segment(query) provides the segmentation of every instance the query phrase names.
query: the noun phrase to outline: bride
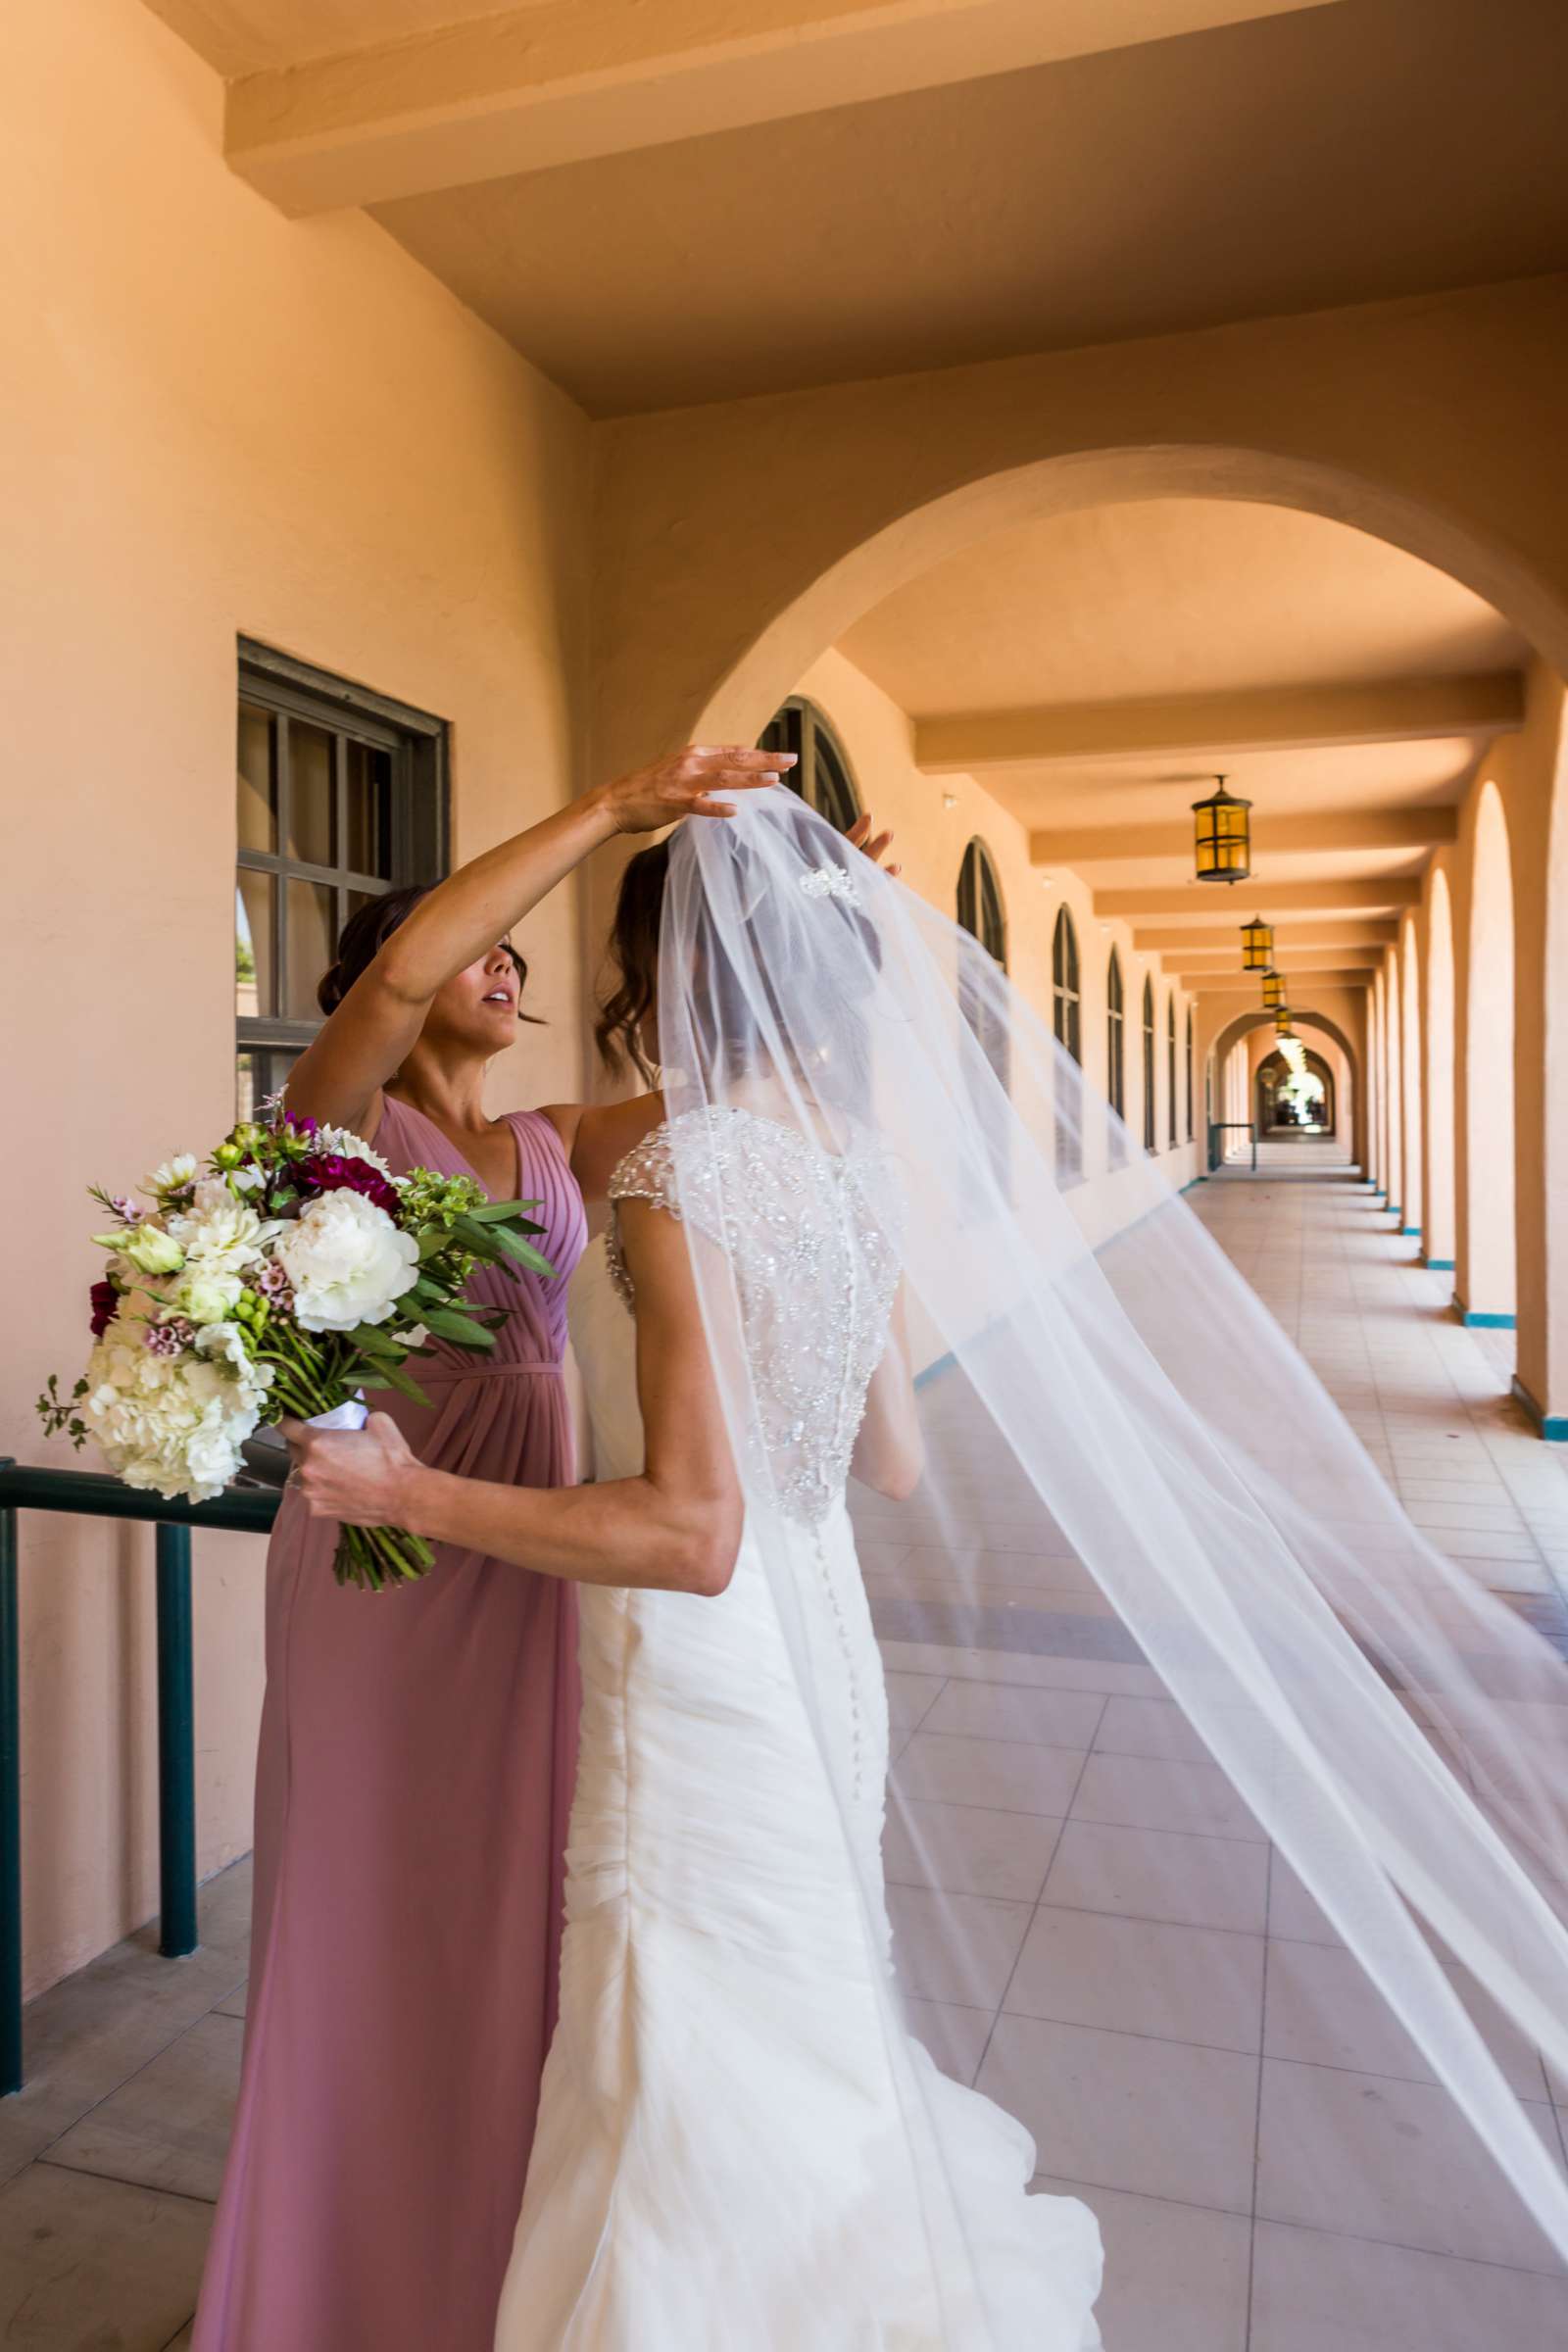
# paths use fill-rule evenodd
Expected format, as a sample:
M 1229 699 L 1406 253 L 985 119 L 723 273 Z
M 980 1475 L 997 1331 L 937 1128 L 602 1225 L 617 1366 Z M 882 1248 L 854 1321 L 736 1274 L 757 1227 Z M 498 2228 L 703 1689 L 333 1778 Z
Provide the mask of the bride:
M 381 1415 L 359 1437 L 295 1431 L 305 1498 L 319 1516 L 397 1525 L 579 1583 L 584 1700 L 559 2021 L 496 2343 L 513 2352 L 1093 2352 L 1102 2257 L 1094 2216 L 1076 2198 L 1034 2193 L 1031 2135 L 993 2102 L 940 2072 L 906 2031 L 896 1994 L 882 1854 L 889 1712 L 861 1564 L 940 1559 L 941 1581 L 910 1566 L 909 1638 L 1004 1646 L 973 1562 L 1000 1553 L 1062 1580 L 1084 1569 L 1386 2001 L 1552 2246 L 1568 2250 L 1568 2187 L 1454 1992 L 1457 1965 L 1568 2075 L 1562 1758 L 1537 1735 L 1563 1695 L 1560 1661 L 1412 1530 L 1293 1349 L 1154 1173 L 1111 1136 L 1119 1212 L 1056 1183 L 1096 1157 L 1104 1111 L 1086 1114 L 1063 1057 L 979 952 L 778 789 L 723 828 L 684 829 L 629 866 L 615 938 L 623 978 L 608 1025 L 639 1057 L 657 1037 L 668 1116 L 612 1177 L 613 1223 L 577 1277 L 571 1327 L 594 1432 L 598 1483 L 568 1491 L 514 1491 L 423 1469 Z M 1373 2101 L 1319 2117 L 1311 2155 L 1329 2177 L 1406 2160 Z M 937 1855 L 915 1860 L 941 1934 L 987 1922 Z M 1255 2051 L 1257 1988 L 1238 1980 L 1238 2029 L 1203 2038 Z

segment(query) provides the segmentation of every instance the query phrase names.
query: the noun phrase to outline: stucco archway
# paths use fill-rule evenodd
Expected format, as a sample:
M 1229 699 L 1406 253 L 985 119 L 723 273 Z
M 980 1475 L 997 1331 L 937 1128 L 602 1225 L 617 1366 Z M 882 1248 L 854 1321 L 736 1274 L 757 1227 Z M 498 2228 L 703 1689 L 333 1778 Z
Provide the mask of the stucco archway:
M 1424 1021 L 1426 1088 L 1424 1262 L 1435 1270 L 1452 1271 L 1455 1263 L 1455 1097 L 1454 958 L 1451 899 L 1446 870 L 1438 863 L 1432 873 L 1427 906 Z
M 1457 1244 L 1456 1304 L 1466 1319 L 1506 1325 L 1514 1320 L 1516 1296 L 1514 1032 L 1515 1028 L 1514 904 L 1508 825 L 1500 793 L 1490 779 L 1483 787 L 1476 812 L 1466 963 L 1468 1013 L 1463 1113 L 1467 1141 L 1464 1211 Z
M 1424 1063 L 1420 1015 L 1421 978 L 1420 942 L 1413 917 L 1406 915 L 1400 930 L 1401 983 L 1399 1004 L 1400 1029 L 1401 1111 L 1401 1233 L 1416 1239 L 1422 1235 L 1424 1210 L 1423 1177 Z
M 1274 1014 L 1264 1010 L 1252 1010 L 1236 1016 L 1212 1039 L 1207 1057 L 1208 1100 L 1228 1104 L 1223 1116 L 1251 1116 L 1251 1086 L 1249 1074 L 1230 1069 L 1232 1051 L 1250 1035 L 1273 1024 Z M 1342 1133 L 1348 1124 L 1351 1156 L 1365 1165 L 1367 1094 L 1362 1056 L 1352 1039 L 1335 1018 L 1320 1011 L 1291 1008 L 1294 1026 L 1315 1030 L 1328 1038 L 1342 1054 L 1349 1095 L 1348 1123 L 1343 1100 L 1337 1105 Z

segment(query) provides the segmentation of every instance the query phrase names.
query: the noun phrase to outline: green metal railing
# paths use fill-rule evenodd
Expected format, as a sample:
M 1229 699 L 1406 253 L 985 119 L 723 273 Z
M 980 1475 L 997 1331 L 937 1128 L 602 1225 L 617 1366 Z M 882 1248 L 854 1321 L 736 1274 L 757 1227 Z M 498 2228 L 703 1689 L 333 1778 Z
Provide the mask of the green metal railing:
M 110 1476 L 28 1467 L 0 1456 L 0 2097 L 23 2087 L 20 1668 L 18 1513 L 36 1510 L 156 1523 L 161 1901 L 160 1952 L 173 1958 L 194 1952 L 198 1943 L 193 1708 L 191 1530 L 221 1529 L 267 1534 L 272 1525 L 280 1497 L 271 1491 L 234 1491 L 206 1505 L 181 1504 L 126 1486 Z
M 1257 1137 L 1255 1124 L 1251 1122 L 1222 1122 L 1210 1121 L 1208 1131 L 1208 1168 L 1211 1173 L 1222 1165 L 1222 1152 L 1217 1138 L 1225 1132 L 1240 1131 L 1248 1133 L 1250 1143 L 1250 1161 L 1251 1173 L 1257 1171 Z

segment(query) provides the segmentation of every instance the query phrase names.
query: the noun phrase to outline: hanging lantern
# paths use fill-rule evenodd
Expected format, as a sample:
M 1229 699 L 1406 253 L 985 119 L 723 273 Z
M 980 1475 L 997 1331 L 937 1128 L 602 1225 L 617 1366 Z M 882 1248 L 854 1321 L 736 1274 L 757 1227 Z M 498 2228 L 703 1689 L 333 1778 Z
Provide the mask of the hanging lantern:
M 1194 805 L 1196 876 L 1199 881 L 1233 883 L 1250 876 L 1250 801 L 1231 796 L 1225 789 L 1225 777 L 1216 777 L 1218 789 L 1212 796 Z
M 1275 1007 L 1274 1024 L 1277 1037 L 1284 1039 L 1294 1035 L 1290 1008 L 1284 1003 Z
M 1274 927 L 1264 922 L 1260 916 L 1242 926 L 1244 969 L 1262 971 L 1271 969 L 1274 945 Z
M 1285 976 L 1271 967 L 1261 973 L 1262 989 L 1262 1004 L 1265 1009 L 1276 1010 L 1285 1004 Z

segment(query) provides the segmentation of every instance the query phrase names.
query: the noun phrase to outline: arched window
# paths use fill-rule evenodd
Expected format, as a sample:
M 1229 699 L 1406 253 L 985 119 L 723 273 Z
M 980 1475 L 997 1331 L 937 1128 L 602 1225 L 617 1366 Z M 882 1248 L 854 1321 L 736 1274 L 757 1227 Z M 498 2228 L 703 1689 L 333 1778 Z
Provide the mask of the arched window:
M 1004 971 L 1006 962 L 1005 919 L 999 880 L 990 852 L 977 836 L 968 843 L 961 861 L 956 898 L 957 921 Z M 959 1001 L 965 1015 L 1004 1089 L 1009 1087 L 1010 1075 L 1004 1018 L 973 981 L 960 974 Z
M 787 777 L 792 788 L 841 832 L 848 831 L 861 812 L 859 799 L 845 753 L 823 712 L 804 698 L 792 698 L 781 707 L 759 739 L 759 749 L 797 754 L 797 763 Z
M 1185 1091 L 1186 1101 L 1186 1136 L 1189 1144 L 1193 1143 L 1195 1134 L 1194 1113 L 1194 1014 L 1190 1004 L 1187 1015 L 1186 1030 Z
M 1152 1152 L 1155 1150 L 1155 1037 L 1154 1006 L 1152 980 L 1146 976 L 1142 1012 L 1143 1045 L 1144 1143 L 1146 1150 Z
M 1124 995 L 1122 973 L 1118 956 L 1113 948 L 1110 955 L 1107 975 L 1107 1096 L 1112 1110 L 1120 1117 L 1125 1114 L 1124 1032 Z
M 1004 970 L 1006 966 L 1005 922 L 1000 886 L 991 853 L 977 836 L 968 843 L 963 855 L 957 886 L 956 914 L 960 926 L 971 934 Z
M 1173 991 L 1167 1004 L 1167 1080 L 1168 1147 L 1174 1149 L 1178 1142 L 1177 1084 L 1177 1017 Z
M 1068 909 L 1064 905 L 1058 911 L 1054 931 L 1053 956 L 1054 1027 L 1055 1036 L 1076 1062 L 1082 1062 L 1079 954 L 1075 927 Z

